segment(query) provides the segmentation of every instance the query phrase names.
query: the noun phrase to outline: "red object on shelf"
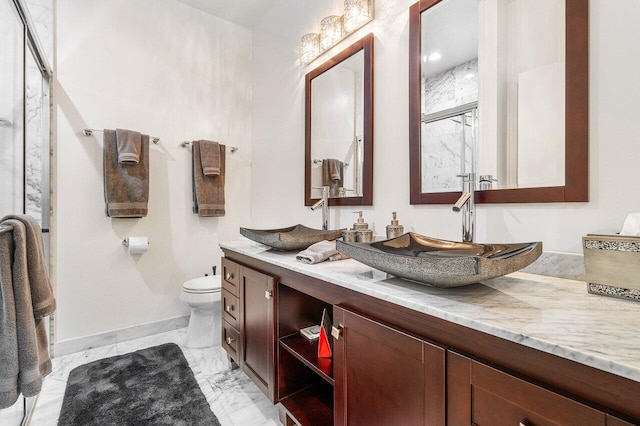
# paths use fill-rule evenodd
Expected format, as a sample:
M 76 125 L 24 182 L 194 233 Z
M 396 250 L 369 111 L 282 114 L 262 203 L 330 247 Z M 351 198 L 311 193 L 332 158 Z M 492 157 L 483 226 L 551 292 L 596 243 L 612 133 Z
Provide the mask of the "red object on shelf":
M 318 347 L 318 358 L 332 358 L 332 352 L 330 344 L 324 327 L 321 327 L 319 340 Z

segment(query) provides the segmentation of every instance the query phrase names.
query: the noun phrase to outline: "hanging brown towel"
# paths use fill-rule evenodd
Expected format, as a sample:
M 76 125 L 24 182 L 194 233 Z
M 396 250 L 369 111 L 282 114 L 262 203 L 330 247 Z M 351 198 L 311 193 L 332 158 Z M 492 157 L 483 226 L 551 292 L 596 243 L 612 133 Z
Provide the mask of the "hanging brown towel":
M 26 398 L 40 393 L 43 378 L 51 372 L 52 366 L 48 351 L 47 334 L 43 317 L 50 314 L 56 308 L 53 293 L 45 267 L 42 238 L 40 227 L 34 219 L 25 215 L 7 216 L 0 221 L 0 337 L 0 410 L 13 405 L 21 392 Z
M 204 176 L 220 176 L 220 151 L 218 142 L 203 140 L 199 140 L 200 157 Z
M 324 159 L 322 162 L 322 181 L 323 186 L 328 186 L 330 189 L 329 194 L 334 197 L 339 195 L 339 188 L 344 186 L 343 171 L 344 165 L 342 161 L 335 159 Z
M 118 163 L 129 164 L 136 164 L 139 162 L 142 142 L 142 136 L 139 132 L 123 129 L 116 129 L 116 134 L 118 158 Z
M 220 172 L 218 176 L 206 176 L 203 171 L 201 155 L 201 148 L 200 141 L 194 141 L 192 144 L 192 175 L 193 197 L 194 203 L 193 212 L 202 217 L 221 217 L 225 216 L 225 178 L 226 166 L 225 145 L 219 144 Z
M 116 131 L 105 129 L 103 142 L 104 187 L 106 206 L 106 216 L 114 218 L 137 218 L 146 217 L 148 210 L 149 188 L 149 135 L 141 135 L 140 160 L 137 164 L 133 163 L 119 163 L 116 136 Z

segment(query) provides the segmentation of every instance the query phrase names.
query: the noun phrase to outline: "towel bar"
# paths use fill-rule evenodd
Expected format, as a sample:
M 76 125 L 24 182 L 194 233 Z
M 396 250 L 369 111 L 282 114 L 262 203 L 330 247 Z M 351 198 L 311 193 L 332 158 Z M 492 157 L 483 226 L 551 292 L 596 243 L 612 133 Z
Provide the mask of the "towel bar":
M 97 129 L 84 128 L 82 132 L 85 136 L 90 136 L 94 133 L 92 132 L 103 132 L 103 130 Z M 160 140 L 160 138 L 158 137 L 150 137 L 153 143 L 155 144 L 159 144 Z
M 184 148 L 188 147 L 193 142 L 185 141 L 181 143 L 178 145 Z M 239 148 L 234 146 L 227 146 L 232 154 L 239 150 Z
M 313 162 L 313 164 L 320 164 L 324 161 L 319 159 L 314 159 Z M 348 167 L 349 165 L 350 164 L 345 162 L 343 163 L 344 167 Z

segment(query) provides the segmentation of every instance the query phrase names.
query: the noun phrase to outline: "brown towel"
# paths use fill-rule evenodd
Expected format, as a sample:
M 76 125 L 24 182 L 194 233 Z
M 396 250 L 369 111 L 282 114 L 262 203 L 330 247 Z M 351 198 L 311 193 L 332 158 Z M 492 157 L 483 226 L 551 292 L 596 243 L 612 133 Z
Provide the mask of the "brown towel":
M 203 173 L 206 176 L 220 176 L 220 153 L 219 144 L 216 142 L 204 140 L 199 140 L 200 157 Z
M 328 186 L 330 189 L 330 196 L 339 196 L 339 188 L 344 186 L 343 171 L 344 166 L 342 161 L 335 159 L 324 159 L 322 162 L 323 171 L 322 172 L 322 181 L 323 186 Z
M 205 176 L 202 167 L 200 149 L 200 141 L 194 141 L 192 144 L 192 168 L 193 172 L 192 179 L 194 206 L 193 211 L 202 217 L 221 217 L 225 215 L 225 170 L 226 166 L 225 151 L 225 145 L 219 144 L 220 172 L 219 176 Z
M 0 335 L 2 339 L 0 347 L 0 410 L 14 404 L 21 392 L 26 398 L 40 393 L 43 378 L 51 372 L 52 366 L 48 352 L 47 335 L 43 318 L 34 318 L 33 303 L 44 306 L 40 314 L 53 311 L 55 305 L 49 281 L 45 270 L 38 270 L 40 265 L 44 269 L 44 260 L 41 256 L 40 247 L 42 238 L 39 227 L 34 228 L 30 218 L 26 219 L 21 216 L 21 220 L 4 218 L 0 224 Z M 41 241 L 32 246 L 34 238 Z M 37 238 L 32 232 L 38 233 Z
M 105 129 L 103 143 L 103 155 L 106 213 L 108 217 L 119 218 L 137 218 L 146 217 L 148 210 L 149 186 L 149 135 L 141 135 L 141 143 L 140 162 L 136 164 L 122 164 L 118 162 L 118 156 L 116 138 L 116 131 Z
M 116 134 L 118 158 L 118 162 L 124 164 L 138 164 L 140 157 L 142 140 L 140 132 L 122 129 L 116 129 Z

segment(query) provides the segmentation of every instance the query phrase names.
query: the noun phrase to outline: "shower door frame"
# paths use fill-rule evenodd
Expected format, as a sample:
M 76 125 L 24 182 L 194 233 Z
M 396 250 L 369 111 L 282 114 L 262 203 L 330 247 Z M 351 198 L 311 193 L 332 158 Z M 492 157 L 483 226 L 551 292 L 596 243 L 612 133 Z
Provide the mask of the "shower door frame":
M 46 113 L 46 124 L 48 132 L 46 136 L 42 133 L 42 164 L 42 180 L 41 184 L 42 190 L 42 231 L 49 234 L 48 243 L 49 249 L 51 245 L 50 225 L 51 221 L 51 191 L 52 175 L 51 170 L 53 138 L 53 84 L 54 78 L 53 71 L 37 33 L 36 27 L 28 12 L 28 8 L 24 0 L 0 0 L 9 2 L 9 6 L 14 8 L 23 25 L 22 32 L 22 100 L 23 113 L 22 118 L 22 147 L 23 151 L 22 170 L 22 185 L 23 189 L 22 198 L 22 212 L 26 214 L 27 202 L 27 141 L 28 133 L 26 112 L 27 108 L 27 65 L 28 55 L 32 55 L 34 61 L 42 76 L 42 93 L 48 97 L 48 105 L 43 105 L 43 114 Z M 28 398 L 23 397 L 23 417 L 21 421 L 21 426 L 28 425 L 37 401 L 37 396 Z M 50 352 L 53 357 L 54 329 L 54 313 L 49 318 L 49 338 Z M 52 1 L 52 8 L 54 8 L 55 1 Z

